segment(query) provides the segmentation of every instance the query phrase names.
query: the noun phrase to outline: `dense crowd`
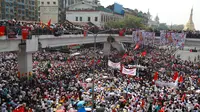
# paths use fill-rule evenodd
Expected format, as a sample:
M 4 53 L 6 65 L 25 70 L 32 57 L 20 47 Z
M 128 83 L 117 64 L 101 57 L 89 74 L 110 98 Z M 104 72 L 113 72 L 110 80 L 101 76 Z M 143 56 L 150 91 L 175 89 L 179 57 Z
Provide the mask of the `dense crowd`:
M 126 57 L 119 55 L 118 51 L 112 50 L 109 57 L 104 56 L 100 47 L 94 52 L 93 48 L 82 48 L 74 55 L 58 52 L 39 51 L 33 54 L 33 71 L 25 76 L 19 73 L 17 69 L 17 55 L 15 52 L 3 53 L 0 54 L 0 96 L 1 112 L 8 112 L 13 110 L 22 106 L 25 107 L 27 112 L 35 111 L 36 112 L 53 112 L 61 109 L 70 112 L 75 112 L 83 107 L 77 104 L 81 101 L 84 101 L 84 109 L 92 107 L 92 80 L 93 74 L 95 79 L 94 94 L 95 98 L 94 105 L 96 111 L 98 112 L 98 109 L 103 109 L 108 112 L 196 112 L 200 111 L 200 102 L 199 93 L 195 91 L 199 89 L 200 62 L 199 64 L 200 58 L 198 56 L 196 62 L 192 61 L 184 61 L 178 58 L 173 55 L 176 50 L 172 48 L 164 49 L 156 47 L 144 46 L 136 50 L 127 45 Z M 123 74 L 119 70 L 108 67 L 108 60 L 115 62 L 121 62 L 126 67 L 138 64 L 147 68 L 138 68 L 136 77 Z M 177 71 L 179 75 L 183 77 L 183 81 L 178 83 L 178 87 L 170 87 L 157 85 L 154 79 L 154 73 L 158 72 L 159 76 L 158 81 L 166 82 L 174 82 L 173 77 L 175 71 Z M 141 56 L 141 52 L 146 51 L 146 56 Z M 93 56 L 95 52 L 97 55 Z M 95 65 L 95 71 L 94 68 L 94 63 Z

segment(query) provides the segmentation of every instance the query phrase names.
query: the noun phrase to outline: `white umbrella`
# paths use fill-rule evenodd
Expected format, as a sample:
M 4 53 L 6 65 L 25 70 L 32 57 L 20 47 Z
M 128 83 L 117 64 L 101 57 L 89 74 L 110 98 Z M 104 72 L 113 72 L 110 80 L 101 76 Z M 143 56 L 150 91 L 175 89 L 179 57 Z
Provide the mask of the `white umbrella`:
M 87 82 L 91 82 L 92 80 L 92 78 L 87 78 L 86 80 Z
M 115 94 L 116 93 L 113 92 L 109 93 L 109 95 L 114 96 Z
M 69 56 L 76 56 L 81 54 L 77 52 L 78 53 L 74 53 Z
M 196 90 L 196 93 L 200 93 L 200 90 Z
M 103 76 L 103 78 L 108 78 L 108 76 Z

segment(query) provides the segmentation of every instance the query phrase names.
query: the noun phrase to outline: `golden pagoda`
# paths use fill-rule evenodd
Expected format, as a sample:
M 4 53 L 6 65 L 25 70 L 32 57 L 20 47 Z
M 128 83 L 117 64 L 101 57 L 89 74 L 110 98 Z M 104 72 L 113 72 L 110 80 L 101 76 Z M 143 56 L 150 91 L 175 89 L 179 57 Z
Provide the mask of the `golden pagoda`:
M 195 27 L 193 21 L 193 9 L 192 7 L 190 17 L 188 22 L 187 23 L 184 28 L 185 31 L 195 31 Z

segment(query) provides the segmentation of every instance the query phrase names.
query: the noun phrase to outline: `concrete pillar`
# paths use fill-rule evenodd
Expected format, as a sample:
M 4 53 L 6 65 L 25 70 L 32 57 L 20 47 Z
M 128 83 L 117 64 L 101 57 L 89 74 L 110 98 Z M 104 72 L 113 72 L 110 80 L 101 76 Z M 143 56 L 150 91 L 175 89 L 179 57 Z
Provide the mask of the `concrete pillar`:
M 103 49 L 104 55 L 109 55 L 110 54 L 111 44 L 107 42 L 104 43 L 104 48 Z
M 19 45 L 19 49 L 20 49 L 18 52 L 18 69 L 20 73 L 20 74 L 24 74 L 27 73 L 27 74 L 32 71 L 32 53 L 36 52 L 37 50 L 38 52 L 38 38 L 36 37 L 32 37 L 32 39 L 27 40 L 23 43 Z
M 26 45 L 19 45 L 20 49 L 18 53 L 18 72 L 19 70 L 20 74 L 24 74 L 24 76 L 26 72 L 27 74 L 32 71 L 32 52 L 27 52 L 26 49 Z

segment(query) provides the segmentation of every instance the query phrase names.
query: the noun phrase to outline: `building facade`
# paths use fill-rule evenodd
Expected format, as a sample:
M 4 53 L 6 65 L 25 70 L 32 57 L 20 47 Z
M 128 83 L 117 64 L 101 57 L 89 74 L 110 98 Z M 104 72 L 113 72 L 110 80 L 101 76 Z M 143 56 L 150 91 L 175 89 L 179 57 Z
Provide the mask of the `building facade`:
M 67 11 L 66 16 L 67 14 L 66 19 L 69 20 L 71 22 L 80 22 L 78 23 L 85 22 L 90 22 L 94 24 L 99 27 L 104 27 L 104 24 L 107 22 L 116 20 L 123 19 L 123 16 L 117 15 L 115 14 L 102 11 L 94 10 L 85 10 L 79 11 L 81 10 L 73 10 L 75 11 L 70 10 L 72 11 Z
M 152 20 L 152 17 L 149 11 L 149 9 L 147 13 L 148 22 L 148 26 L 151 27 L 158 27 L 159 25 L 160 24 L 158 15 L 156 16 L 154 20 Z
M 16 18 L 14 19 L 18 20 L 33 21 L 37 21 L 37 14 L 35 10 L 37 7 L 37 0 L 1 0 L 1 12 L 4 12 L 2 13 L 1 14 L 1 19 L 8 20 Z
M 122 19 L 123 19 L 123 16 L 118 14 L 116 14 L 109 9 L 102 7 L 104 6 L 99 6 L 99 4 L 94 3 L 96 2 L 81 1 L 81 2 L 74 4 L 68 7 L 68 10 L 66 12 L 66 20 L 67 20 L 71 22 L 90 22 L 99 27 L 104 27 L 105 23 L 111 21 Z
M 59 14 L 59 0 L 47 0 L 49 1 L 45 0 L 40 0 L 40 4 L 39 6 L 40 12 L 39 10 L 40 16 L 40 21 L 44 23 L 47 23 L 51 18 L 51 23 L 58 23 L 59 21 L 59 16 L 58 18 Z

